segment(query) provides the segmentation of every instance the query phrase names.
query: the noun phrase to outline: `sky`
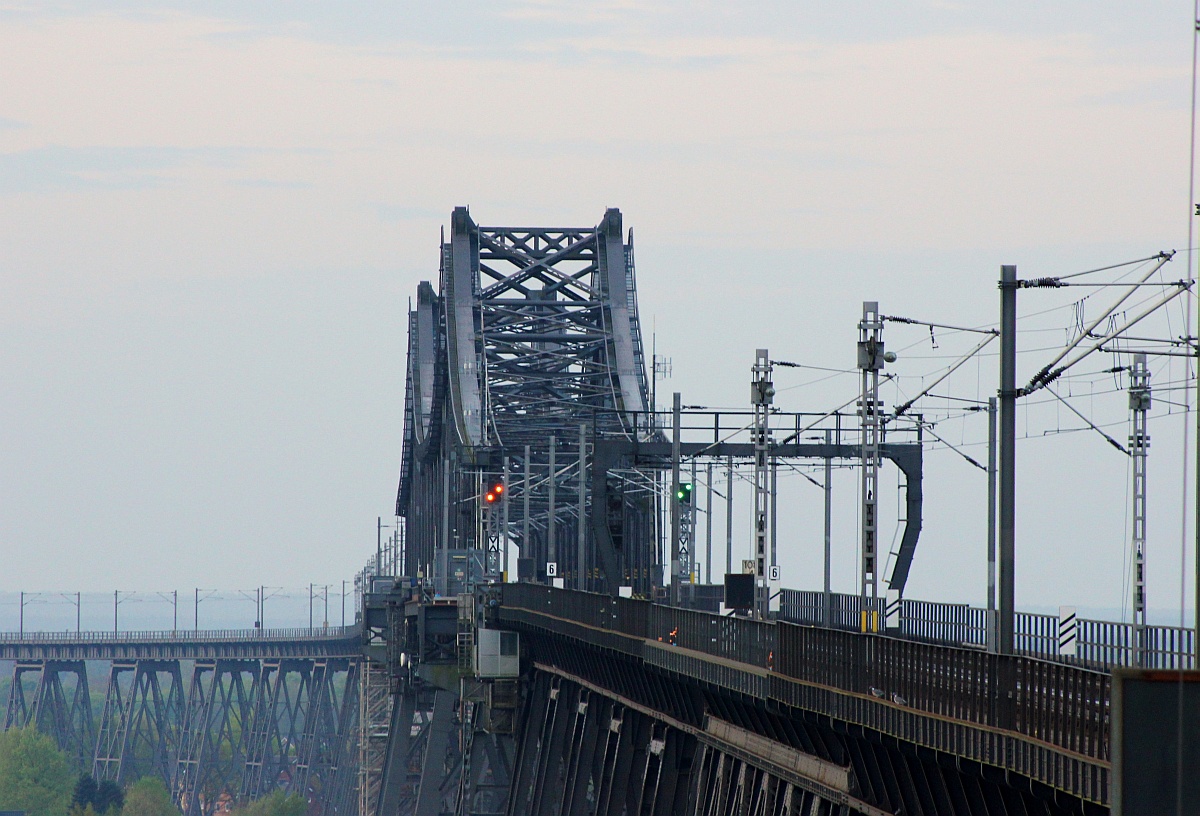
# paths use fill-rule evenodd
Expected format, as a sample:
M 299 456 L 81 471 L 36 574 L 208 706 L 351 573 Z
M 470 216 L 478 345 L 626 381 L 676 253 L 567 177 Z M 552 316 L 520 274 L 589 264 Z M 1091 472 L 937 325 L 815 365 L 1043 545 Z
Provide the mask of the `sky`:
M 673 366 L 659 393 L 681 390 L 685 403 L 741 407 L 755 347 L 814 367 L 851 368 L 862 300 L 877 300 L 885 313 L 972 327 L 996 321 L 998 266 L 1016 263 L 1023 278 L 1069 273 L 1179 249 L 1165 278 L 1187 278 L 1192 5 L 1182 2 L 839 3 L 515 2 L 483 3 L 0 3 L 0 590 L 155 590 L 339 584 L 374 551 L 377 516 L 390 521 L 400 460 L 407 304 L 421 279 L 436 279 L 439 231 L 455 205 L 468 205 L 480 224 L 593 225 L 615 205 L 635 232 L 642 322 Z M 1022 408 L 1017 603 L 1119 609 L 1128 597 L 1128 460 L 1053 404 Z M 927 454 L 925 529 L 909 586 L 909 596 L 980 604 L 984 597 L 985 476 L 940 445 Z M 1151 422 L 1150 606 L 1178 611 L 1183 518 L 1182 407 L 1158 402 Z M 781 563 L 788 586 L 819 586 L 820 492 L 798 476 L 782 479 Z M 1021 371 L 1027 379 L 1071 330 L 1080 291 L 1022 293 L 1023 322 Z M 888 347 L 901 349 L 894 403 L 975 344 L 969 337 L 888 325 Z M 1072 404 L 1124 442 L 1127 406 L 1113 358 L 1095 358 L 1070 385 Z M 854 395 L 854 377 L 783 369 L 777 377 L 783 410 L 826 411 Z M 854 473 L 836 474 L 835 589 L 852 590 L 855 569 Z M 981 459 L 987 424 L 946 401 L 924 406 L 946 440 Z M 995 357 L 979 357 L 947 384 L 958 398 L 985 399 L 995 391 Z M 1139 328 L 1157 338 L 1185 332 L 1180 303 Z M 1187 378 L 1179 361 L 1161 357 L 1154 377 L 1179 385 Z M 1092 315 L 1111 290 L 1086 290 Z

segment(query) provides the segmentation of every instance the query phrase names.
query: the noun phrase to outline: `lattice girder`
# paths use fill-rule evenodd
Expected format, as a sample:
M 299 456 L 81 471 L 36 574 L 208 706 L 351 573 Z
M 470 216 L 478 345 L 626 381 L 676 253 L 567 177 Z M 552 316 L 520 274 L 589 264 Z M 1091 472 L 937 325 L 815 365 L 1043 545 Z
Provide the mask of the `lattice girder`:
M 525 555 L 543 563 L 552 553 L 564 575 L 598 581 L 614 569 L 614 555 L 598 558 L 589 524 L 578 542 L 580 506 L 590 507 L 588 451 L 596 438 L 633 438 L 647 428 L 648 393 L 637 318 L 632 246 L 623 240 L 621 212 L 611 208 L 596 227 L 479 227 L 463 207 L 456 208 L 442 242 L 438 293 L 423 282 L 410 314 L 405 409 L 405 445 L 397 507 L 408 532 L 405 571 L 411 575 L 440 571 L 439 549 L 484 549 L 495 534 L 479 504 L 483 484 L 507 479 L 512 497 L 527 464 L 539 491 L 506 507 L 507 535 Z M 552 514 L 547 489 L 551 438 L 558 452 Z M 639 564 L 652 560 L 653 540 L 637 541 Z M 579 472 L 581 425 L 584 430 L 584 471 Z M 633 514 L 647 516 L 654 511 L 642 500 Z

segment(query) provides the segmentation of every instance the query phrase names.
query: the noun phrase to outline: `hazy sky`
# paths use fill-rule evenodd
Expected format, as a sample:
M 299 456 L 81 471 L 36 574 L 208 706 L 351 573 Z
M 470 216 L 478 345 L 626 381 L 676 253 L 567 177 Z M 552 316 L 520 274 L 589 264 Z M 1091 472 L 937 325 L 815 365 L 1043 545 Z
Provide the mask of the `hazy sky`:
M 421 279 L 436 278 L 438 231 L 455 205 L 468 204 L 481 224 L 593 224 L 614 205 L 636 231 L 642 321 L 674 368 L 662 391 L 682 390 L 685 402 L 740 407 L 755 347 L 814 366 L 851 367 L 861 300 L 879 300 L 884 312 L 971 326 L 995 321 L 999 264 L 1017 263 L 1023 276 L 1061 274 L 1187 246 L 1191 3 L 1169 2 L 570 3 L 545 1 L 477 3 L 0 3 L 0 590 L 225 587 L 341 581 L 374 550 L 375 518 L 392 510 L 400 454 L 407 299 Z M 1023 413 L 1019 602 L 1120 606 L 1127 539 L 1127 460 L 1092 432 L 1041 436 L 1081 425 L 1054 405 Z M 926 488 L 928 514 L 909 595 L 977 602 L 983 599 L 984 476 L 950 451 L 930 452 Z M 1178 605 L 1182 421 L 1160 402 L 1152 432 L 1151 604 Z M 820 492 L 793 477 L 781 545 L 787 585 L 817 587 Z M 973 341 L 889 325 L 889 346 L 910 348 L 894 368 L 909 395 Z M 1106 374 L 1071 384 L 1078 407 L 1124 442 L 1125 384 Z M 854 395 L 852 375 L 780 392 L 784 410 L 826 410 Z M 837 588 L 852 588 L 854 475 L 839 473 Z M 1070 306 L 1023 325 L 1022 348 L 1060 345 L 1076 314 Z M 953 395 L 984 399 L 996 389 L 994 356 L 954 379 Z M 984 422 L 948 419 L 939 434 L 983 459 Z M 1071 304 L 1080 292 L 1022 294 L 1022 313 Z M 1180 309 L 1145 331 L 1182 334 Z M 779 374 L 781 390 L 817 379 L 811 371 Z M 1026 378 L 1049 358 L 1032 353 L 1021 360 Z M 1163 274 L 1186 277 L 1183 254 Z M 1114 365 L 1107 357 L 1080 368 L 1093 373 Z M 1182 379 L 1164 360 L 1155 377 Z

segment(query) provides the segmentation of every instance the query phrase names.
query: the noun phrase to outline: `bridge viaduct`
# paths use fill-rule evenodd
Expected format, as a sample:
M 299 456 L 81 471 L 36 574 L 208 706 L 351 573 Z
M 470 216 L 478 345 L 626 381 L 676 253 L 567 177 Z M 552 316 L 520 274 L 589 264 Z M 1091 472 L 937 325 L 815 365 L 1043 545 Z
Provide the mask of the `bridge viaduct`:
M 1085 623 L 1075 655 L 1060 654 L 1057 621 L 1017 614 L 1006 628 L 984 611 L 902 599 L 920 534 L 923 491 L 920 431 L 883 423 L 876 383 L 885 357 L 872 303 L 865 306 L 859 357 L 864 389 L 858 414 L 787 415 L 771 406 L 770 362 L 759 350 L 750 412 L 735 414 L 681 409 L 656 413 L 639 324 L 633 237 L 612 208 L 594 228 L 480 227 L 465 208 L 457 208 L 441 244 L 438 282 L 420 284 L 410 316 L 403 455 L 396 513 L 407 521 L 403 578 L 368 595 L 366 632 L 395 682 L 393 733 L 437 735 L 437 704 L 404 702 L 414 695 L 454 695 L 470 739 L 461 739 L 457 790 L 431 790 L 432 766 L 412 759 L 420 744 L 406 739 L 404 763 L 383 763 L 376 813 L 640 814 L 845 813 L 1043 814 L 1108 812 L 1111 794 L 1111 667 L 1119 664 L 1190 667 L 1191 630 Z M 772 505 L 763 499 L 777 460 L 856 458 L 866 478 L 887 458 L 905 474 L 907 523 L 893 568 L 884 576 L 873 551 L 874 505 L 864 507 L 863 596 L 830 598 L 783 590 L 781 609 L 767 609 L 776 546 Z M 722 466 L 752 469 L 756 490 L 753 612 L 749 617 L 718 614 L 716 587 L 698 586 L 694 508 L 688 506 L 687 474 Z M 520 635 L 519 675 L 488 674 L 483 636 L 497 630 Z M 1011 631 L 1013 643 L 997 644 L 997 631 Z
M 639 323 L 632 233 L 611 208 L 594 228 L 484 227 L 458 207 L 439 247 L 439 281 L 420 283 L 409 318 L 403 448 L 396 514 L 405 520 L 402 561 L 368 566 L 356 627 L 327 633 L 220 633 L 0 641 L 0 660 L 15 661 L 4 727 L 36 723 L 105 779 L 151 768 L 168 780 L 186 813 L 201 813 L 281 787 L 306 795 L 313 810 L 366 816 L 744 814 L 1103 814 L 1112 803 L 1112 667 L 1133 664 L 1190 669 L 1194 644 L 1192 630 L 1083 622 L 1074 654 L 1060 652 L 1057 620 L 1016 615 L 1013 642 L 998 650 L 994 618 L 984 610 L 903 599 L 921 528 L 921 440 L 919 434 L 866 428 L 882 410 L 826 414 L 655 412 Z M 787 458 L 856 459 L 867 469 L 891 459 L 906 476 L 907 525 L 896 565 L 888 575 L 864 562 L 864 577 L 887 591 L 847 597 L 782 589 L 774 606 L 767 567 L 775 563 L 773 514 L 757 504 L 755 602 L 738 615 L 719 608 L 719 588 L 697 583 L 694 512 L 677 500 L 686 468 L 753 467 L 757 481 Z M 84 714 L 88 660 L 111 661 L 104 713 L 95 732 Z M 803 433 L 827 433 L 823 444 L 801 442 Z
M 87 633 L 31 633 L 0 635 L 0 661 L 12 661 L 3 728 L 34 727 L 53 736 L 78 769 L 124 785 L 148 775 L 162 778 L 187 813 L 211 813 L 232 803 L 251 801 L 278 788 L 305 796 L 321 813 L 356 813 L 362 648 L 356 627 L 328 629 Z M 100 717 L 95 716 L 89 676 L 101 670 L 107 675 Z

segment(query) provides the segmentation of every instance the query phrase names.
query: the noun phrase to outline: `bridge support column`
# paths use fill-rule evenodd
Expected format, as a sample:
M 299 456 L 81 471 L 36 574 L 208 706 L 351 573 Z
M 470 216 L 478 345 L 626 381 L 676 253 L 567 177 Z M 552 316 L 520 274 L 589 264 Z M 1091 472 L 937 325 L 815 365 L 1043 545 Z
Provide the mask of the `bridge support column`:
M 1012 654 L 1014 650 L 1015 596 L 1015 457 L 1017 389 L 1016 385 L 1017 295 L 1018 282 L 1016 266 L 1001 266 L 1001 321 L 999 445 L 999 488 L 998 511 L 999 545 L 999 592 L 998 651 L 1002 654 Z
M 391 719 L 391 706 L 393 699 L 389 692 L 390 682 L 385 667 L 367 659 L 363 664 L 359 701 L 358 787 L 360 816 L 371 816 L 377 812 L 384 761 L 390 733 L 388 729 Z
M 108 779 L 123 784 L 147 775 L 170 779 L 174 770 L 183 718 L 185 696 L 179 662 L 174 660 L 140 660 L 136 661 L 116 661 L 112 664 L 92 770 L 93 776 L 98 780 Z
M 515 767 L 509 801 L 509 812 L 515 814 L 528 813 L 532 807 L 533 797 L 540 771 L 543 765 L 542 754 L 545 749 L 544 737 L 547 732 L 547 724 L 551 721 L 554 708 L 557 704 L 557 693 L 552 693 L 550 678 L 539 672 L 525 690 L 525 710 L 518 736 Z
M 185 711 L 173 786 L 183 809 L 189 816 L 212 813 L 221 795 L 236 788 L 232 781 L 244 774 L 247 731 L 261 676 L 261 663 L 253 660 L 197 660 L 194 666 Z
M 79 769 L 90 767 L 95 736 L 85 662 L 81 660 L 52 660 L 48 661 L 17 661 L 14 666 L 2 729 L 32 727 L 51 736 Z M 26 679 L 30 676 L 36 678 L 30 694 L 26 696 Z M 65 677 L 73 677 L 73 682 L 64 684 Z
M 371 816 L 411 812 L 412 806 L 408 769 L 413 745 L 425 736 L 424 728 L 414 738 L 413 731 L 418 693 L 412 689 L 407 689 L 395 697 L 392 706 L 392 713 L 388 730 L 389 735 L 377 800 L 378 804 L 374 812 L 359 816 Z
M 447 792 L 447 755 L 452 746 L 450 739 L 454 729 L 454 694 L 438 689 L 434 694 L 432 716 L 428 728 L 429 732 L 419 790 L 417 797 L 415 816 L 439 816 L 442 812 L 443 801 Z

